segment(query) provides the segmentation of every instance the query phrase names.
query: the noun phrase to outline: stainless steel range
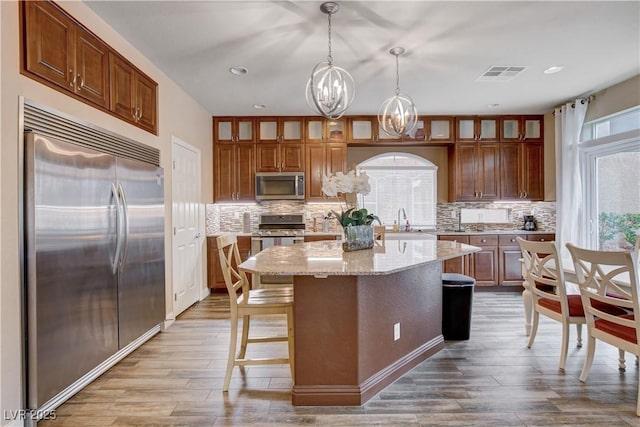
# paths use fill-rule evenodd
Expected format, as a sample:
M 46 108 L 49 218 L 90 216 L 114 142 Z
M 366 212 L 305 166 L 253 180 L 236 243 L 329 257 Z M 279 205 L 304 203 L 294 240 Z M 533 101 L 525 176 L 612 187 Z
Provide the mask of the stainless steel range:
M 304 219 L 302 214 L 287 214 L 283 215 L 273 214 L 262 214 L 259 218 L 258 230 L 252 234 L 251 243 L 251 253 L 255 254 L 269 247 L 279 245 L 291 245 L 304 242 L 304 234 L 305 226 Z M 265 285 L 289 285 L 293 283 L 293 278 L 290 276 L 254 275 L 253 280 L 254 287 L 262 287 Z

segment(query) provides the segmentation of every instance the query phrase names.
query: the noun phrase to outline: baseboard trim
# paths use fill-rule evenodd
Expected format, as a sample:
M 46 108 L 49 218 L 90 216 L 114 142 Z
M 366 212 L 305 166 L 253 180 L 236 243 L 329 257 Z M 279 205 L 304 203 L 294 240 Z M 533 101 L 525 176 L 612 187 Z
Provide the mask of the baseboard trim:
M 364 404 L 378 393 L 405 373 L 412 369 L 420 363 L 444 348 L 444 338 L 439 335 L 396 361 L 358 385 L 294 385 L 292 391 L 292 404 L 298 406 L 358 406 Z

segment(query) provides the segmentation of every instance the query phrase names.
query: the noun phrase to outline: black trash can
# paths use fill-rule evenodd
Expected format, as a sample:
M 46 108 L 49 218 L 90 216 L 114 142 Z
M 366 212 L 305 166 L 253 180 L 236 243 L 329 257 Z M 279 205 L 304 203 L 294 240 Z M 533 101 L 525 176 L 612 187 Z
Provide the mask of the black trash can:
M 466 275 L 454 273 L 442 273 L 443 294 L 442 321 L 443 336 L 445 340 L 468 340 L 470 336 L 472 301 L 475 282 L 474 278 Z

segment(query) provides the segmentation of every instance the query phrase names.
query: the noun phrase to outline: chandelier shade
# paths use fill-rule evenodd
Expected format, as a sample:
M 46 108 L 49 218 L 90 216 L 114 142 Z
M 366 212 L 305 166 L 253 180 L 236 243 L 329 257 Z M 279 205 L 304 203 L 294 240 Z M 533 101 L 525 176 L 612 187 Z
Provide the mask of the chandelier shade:
M 390 136 L 397 137 L 401 137 L 413 131 L 417 125 L 418 119 L 417 109 L 411 97 L 400 92 L 399 83 L 399 70 L 398 57 L 406 51 L 401 46 L 390 49 L 390 53 L 396 57 L 396 86 L 395 95 L 384 101 L 380 107 L 378 113 L 378 121 L 381 129 Z
M 346 111 L 353 101 L 355 94 L 355 84 L 353 78 L 349 72 L 343 68 L 333 64 L 331 48 L 331 16 L 339 10 L 339 4 L 332 2 L 325 2 L 320 6 L 321 12 L 328 14 L 328 42 L 329 52 L 327 57 L 327 61 L 316 64 L 312 71 L 306 87 L 306 99 L 308 104 L 314 111 L 323 116 L 330 119 L 336 119 L 341 117 Z

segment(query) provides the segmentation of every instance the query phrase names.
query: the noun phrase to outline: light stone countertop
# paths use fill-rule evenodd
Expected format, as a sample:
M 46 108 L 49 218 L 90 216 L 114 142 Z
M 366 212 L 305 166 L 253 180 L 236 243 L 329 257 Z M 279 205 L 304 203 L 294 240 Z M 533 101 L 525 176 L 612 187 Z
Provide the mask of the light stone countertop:
M 419 265 L 437 262 L 461 256 L 482 250 L 480 248 L 455 242 L 439 241 L 432 235 L 423 239 L 399 240 L 387 240 L 385 246 L 377 245 L 370 249 L 348 252 L 343 252 L 341 242 L 332 240 L 313 242 L 287 246 L 272 246 L 251 257 L 238 267 L 250 273 L 274 275 L 310 275 L 322 277 L 333 275 L 384 275 L 412 268 Z

